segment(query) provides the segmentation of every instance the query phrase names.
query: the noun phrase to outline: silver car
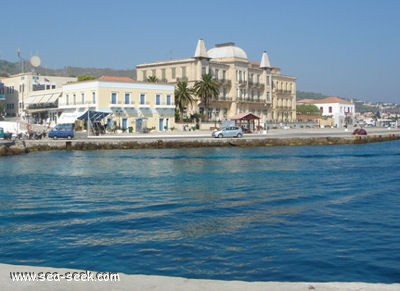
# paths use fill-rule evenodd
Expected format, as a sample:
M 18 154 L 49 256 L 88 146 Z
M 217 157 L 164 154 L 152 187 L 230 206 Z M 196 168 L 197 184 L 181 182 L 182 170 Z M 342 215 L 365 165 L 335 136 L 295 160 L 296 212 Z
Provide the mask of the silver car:
M 213 132 L 212 133 L 212 137 L 218 138 L 229 137 L 237 137 L 239 138 L 243 136 L 243 132 L 241 127 L 233 126 L 229 127 L 225 127 L 220 129 Z

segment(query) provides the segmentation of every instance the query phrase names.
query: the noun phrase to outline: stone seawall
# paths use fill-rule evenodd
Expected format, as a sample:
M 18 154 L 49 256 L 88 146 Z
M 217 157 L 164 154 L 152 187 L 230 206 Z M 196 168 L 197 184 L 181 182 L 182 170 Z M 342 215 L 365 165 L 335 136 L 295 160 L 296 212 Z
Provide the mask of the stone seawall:
M 18 140 L 11 142 L 2 142 L 0 145 L 0 156 L 15 155 L 41 151 L 80 150 L 100 150 L 123 149 L 151 149 L 184 148 L 219 147 L 253 147 L 276 146 L 291 146 L 314 145 L 356 144 L 360 144 L 376 142 L 382 142 L 400 139 L 400 135 L 396 134 L 389 134 L 385 135 L 354 136 L 334 137 L 292 137 L 270 138 L 252 138 L 230 139 L 192 138 L 158 139 L 155 137 L 152 139 L 139 139 L 131 140 L 121 139 L 75 140 L 52 140 L 48 139 L 40 140 Z

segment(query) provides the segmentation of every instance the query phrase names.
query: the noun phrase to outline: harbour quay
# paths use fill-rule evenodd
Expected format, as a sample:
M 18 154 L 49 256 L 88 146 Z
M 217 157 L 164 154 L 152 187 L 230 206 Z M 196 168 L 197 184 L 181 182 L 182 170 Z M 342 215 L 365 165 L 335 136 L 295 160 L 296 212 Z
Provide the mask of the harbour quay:
M 189 132 L 180 131 L 160 132 L 141 134 L 120 134 L 96 136 L 88 136 L 84 133 L 78 133 L 74 139 L 51 139 L 47 138 L 36 140 L 20 140 L 8 141 L 4 140 L 0 141 L 0 156 L 23 154 L 40 151 L 67 150 L 100 150 L 123 149 L 145 149 L 178 148 L 223 147 L 249 147 L 282 146 L 324 145 L 345 144 L 359 144 L 375 142 L 382 142 L 400 139 L 400 129 L 376 128 L 370 128 L 367 135 L 354 135 L 352 129 L 334 128 L 303 128 L 295 129 L 292 128 L 288 129 L 273 129 L 266 132 L 259 131 L 258 133 L 246 134 L 241 138 L 211 138 L 211 131 L 203 131 L 201 130 Z

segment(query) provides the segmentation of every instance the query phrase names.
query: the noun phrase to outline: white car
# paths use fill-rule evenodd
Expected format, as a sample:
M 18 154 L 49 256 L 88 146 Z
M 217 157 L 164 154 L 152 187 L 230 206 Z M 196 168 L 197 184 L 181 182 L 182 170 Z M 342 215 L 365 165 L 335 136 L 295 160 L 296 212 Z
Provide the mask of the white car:
M 225 127 L 218 130 L 212 132 L 212 137 L 218 138 L 229 137 L 234 137 L 241 138 L 243 135 L 243 131 L 241 127 L 233 126 L 229 127 Z

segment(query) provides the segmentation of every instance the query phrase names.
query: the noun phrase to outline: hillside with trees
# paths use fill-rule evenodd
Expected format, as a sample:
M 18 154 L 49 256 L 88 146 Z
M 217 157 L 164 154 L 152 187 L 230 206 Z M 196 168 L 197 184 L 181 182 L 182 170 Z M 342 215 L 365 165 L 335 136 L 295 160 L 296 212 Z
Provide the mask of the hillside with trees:
M 41 75 L 57 76 L 74 77 L 82 76 L 83 75 L 88 76 L 99 77 L 104 75 L 121 76 L 125 76 L 133 78 L 131 79 L 136 79 L 136 69 L 128 70 L 122 70 L 107 68 L 88 68 L 72 67 L 68 66 L 61 69 L 51 69 L 39 66 L 40 67 L 34 68 L 32 67 L 29 61 L 24 61 L 22 67 L 19 62 L 15 62 L 15 63 L 3 60 L 0 60 L 0 77 L 8 77 L 12 75 L 20 73 L 22 69 L 26 72 L 34 71 Z
M 327 95 L 324 95 L 320 93 L 311 92 L 297 91 L 296 94 L 296 98 L 297 100 L 306 99 L 317 99 L 315 100 L 322 99 L 328 97 Z

